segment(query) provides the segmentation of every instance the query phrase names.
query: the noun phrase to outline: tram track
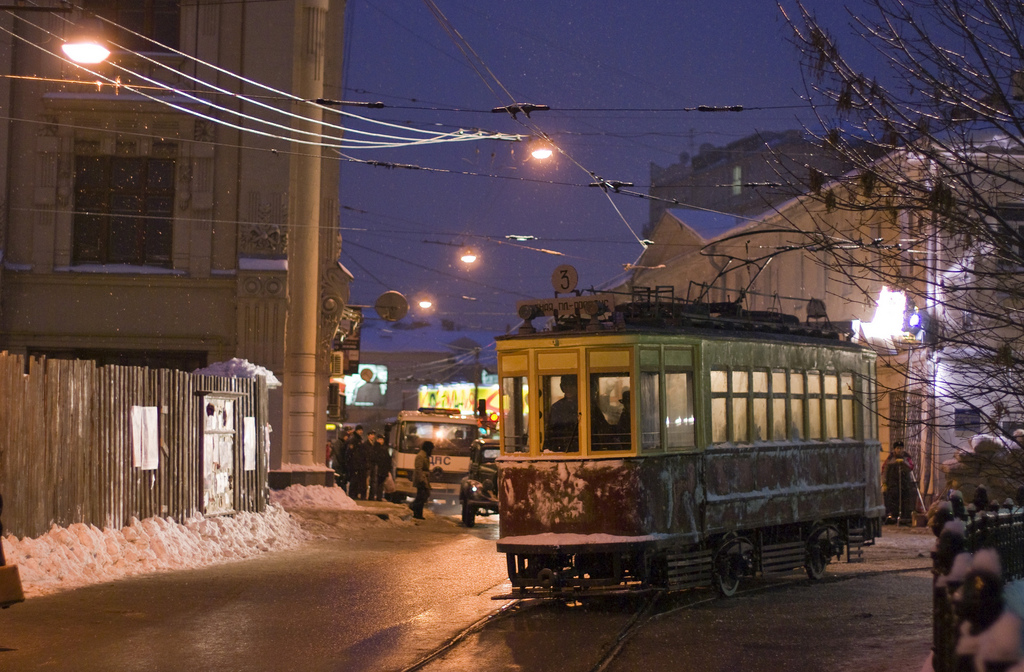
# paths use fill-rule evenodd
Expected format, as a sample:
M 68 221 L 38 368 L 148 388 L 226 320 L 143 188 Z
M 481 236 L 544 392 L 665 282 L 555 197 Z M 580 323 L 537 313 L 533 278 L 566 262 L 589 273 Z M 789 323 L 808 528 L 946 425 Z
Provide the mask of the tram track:
M 731 601 L 769 591 L 779 591 L 808 586 L 807 579 L 780 577 L 773 577 L 768 579 L 759 578 L 751 580 L 731 597 L 725 598 L 710 590 L 692 590 L 669 593 L 663 590 L 654 591 L 641 602 L 614 634 L 606 639 L 597 662 L 587 668 L 588 672 L 606 672 L 621 655 L 629 641 L 651 622 L 685 610 L 698 608 L 726 599 Z M 457 633 L 399 672 L 419 672 L 455 650 L 472 636 L 504 620 L 527 616 L 531 611 L 552 604 L 551 598 L 527 598 L 512 599 Z M 930 571 L 930 566 L 919 566 L 830 574 L 814 583 L 837 583 L 859 579 Z M 566 604 L 577 604 L 591 596 L 575 595 L 555 599 Z

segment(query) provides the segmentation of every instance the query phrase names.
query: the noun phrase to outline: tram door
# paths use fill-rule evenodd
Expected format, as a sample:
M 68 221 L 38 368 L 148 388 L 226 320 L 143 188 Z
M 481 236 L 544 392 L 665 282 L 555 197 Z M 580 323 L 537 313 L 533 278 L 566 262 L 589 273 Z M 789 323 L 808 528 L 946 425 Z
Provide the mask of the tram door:
M 204 396 L 204 427 L 203 450 L 204 482 L 204 515 L 229 513 L 233 511 L 233 474 L 236 434 L 234 415 L 234 398 L 214 394 Z

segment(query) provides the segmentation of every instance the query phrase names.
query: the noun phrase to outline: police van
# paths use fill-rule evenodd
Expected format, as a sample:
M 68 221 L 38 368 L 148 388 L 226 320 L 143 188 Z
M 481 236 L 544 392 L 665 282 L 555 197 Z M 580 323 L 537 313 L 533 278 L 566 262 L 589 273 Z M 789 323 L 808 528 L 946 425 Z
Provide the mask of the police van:
M 388 444 L 393 448 L 394 462 L 394 477 L 396 489 L 393 498 L 399 501 L 404 497 L 414 497 L 416 491 L 412 484 L 415 459 L 424 441 L 432 441 L 435 447 L 431 457 L 431 480 L 432 498 L 449 500 L 454 503 L 458 503 L 461 481 L 468 474 L 470 463 L 470 448 L 474 440 L 490 434 L 490 429 L 481 426 L 476 417 L 462 414 L 456 409 L 422 408 L 415 411 L 401 411 L 396 419 L 387 424 Z

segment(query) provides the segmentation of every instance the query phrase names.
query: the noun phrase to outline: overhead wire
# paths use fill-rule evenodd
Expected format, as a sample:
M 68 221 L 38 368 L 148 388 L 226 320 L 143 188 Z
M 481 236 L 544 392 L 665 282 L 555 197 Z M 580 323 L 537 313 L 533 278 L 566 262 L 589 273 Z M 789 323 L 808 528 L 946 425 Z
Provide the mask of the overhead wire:
M 149 87 L 137 87 L 133 84 L 116 79 L 62 57 L 4 27 L 0 27 L 1 31 L 70 65 L 77 67 L 113 87 L 126 90 L 181 112 L 241 131 L 293 143 L 340 148 L 348 150 L 366 148 L 390 148 L 488 139 L 497 140 L 520 141 L 520 136 L 464 129 L 443 133 L 418 129 L 380 121 L 306 100 L 261 83 L 158 42 L 101 16 L 102 21 L 159 47 L 169 52 L 194 61 L 217 72 L 272 93 L 293 103 L 311 104 L 324 111 L 368 123 L 420 134 L 425 137 L 415 138 L 377 133 L 322 121 L 275 107 L 255 98 L 234 92 L 201 79 L 144 54 L 127 49 L 117 43 L 112 44 L 154 66 L 173 73 L 219 94 L 235 98 L 243 102 L 291 119 L 314 122 L 340 132 L 382 138 L 391 142 L 335 138 L 319 132 L 311 131 L 281 124 L 220 105 L 186 89 L 168 86 L 164 83 L 115 63 L 111 66 L 126 74 L 188 100 L 245 120 L 290 133 L 316 137 L 318 141 L 303 140 L 243 126 L 189 108 L 163 97 L 149 95 L 146 91 Z M 60 39 L 57 35 L 25 17 L 17 16 L 20 20 L 53 38 Z
M 646 247 L 646 243 L 637 233 L 615 204 L 609 193 L 609 182 L 605 180 L 594 171 L 590 170 L 562 148 L 539 126 L 531 122 L 529 112 L 523 110 L 521 105 L 502 82 L 490 69 L 451 23 L 433 0 L 422 0 L 442 27 L 446 31 L 470 62 L 487 87 L 501 101 L 502 97 L 498 95 L 491 83 L 483 74 L 484 71 L 504 93 L 508 102 L 505 106 L 514 122 L 519 123 L 550 144 L 556 151 L 590 176 L 601 189 L 618 216 L 641 247 Z M 516 107 L 521 112 L 527 121 L 520 120 Z

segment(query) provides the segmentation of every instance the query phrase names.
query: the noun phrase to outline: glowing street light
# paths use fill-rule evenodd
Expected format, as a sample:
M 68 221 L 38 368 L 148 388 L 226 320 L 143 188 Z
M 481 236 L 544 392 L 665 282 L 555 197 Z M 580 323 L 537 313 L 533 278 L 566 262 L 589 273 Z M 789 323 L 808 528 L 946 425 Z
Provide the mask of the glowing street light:
M 102 40 L 103 26 L 101 21 L 93 16 L 82 17 L 73 27 L 67 39 L 61 48 L 67 57 L 76 63 L 87 64 L 95 64 L 103 62 L 111 54 Z
M 432 301 L 427 298 L 423 298 L 418 301 L 417 304 L 421 309 L 426 310 L 432 307 Z
M 551 147 L 545 143 L 536 143 L 531 150 L 531 155 L 534 159 L 541 160 L 545 160 L 550 159 L 553 155 L 553 151 Z
M 467 264 L 471 264 L 477 261 L 478 257 L 475 251 L 471 248 L 467 248 L 462 249 L 460 256 L 461 261 Z

